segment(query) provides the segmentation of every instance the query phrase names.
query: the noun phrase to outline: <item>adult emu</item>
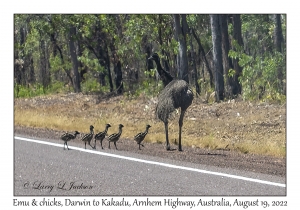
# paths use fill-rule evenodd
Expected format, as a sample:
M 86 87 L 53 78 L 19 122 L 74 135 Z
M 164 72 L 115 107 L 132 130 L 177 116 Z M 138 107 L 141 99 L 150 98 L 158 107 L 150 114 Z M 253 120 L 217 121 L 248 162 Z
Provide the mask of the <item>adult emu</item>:
M 159 119 L 163 121 L 165 126 L 166 142 L 166 149 L 170 151 L 170 146 L 168 136 L 168 123 L 169 115 L 176 109 L 181 108 L 181 112 L 179 120 L 179 141 L 178 150 L 182 152 L 181 139 L 181 134 L 183 122 L 184 115 L 187 109 L 192 103 L 193 97 L 193 93 L 189 86 L 187 82 L 183 80 L 173 79 L 169 72 L 165 71 L 162 67 L 160 63 L 160 59 L 157 53 L 154 53 L 149 59 L 154 60 L 157 66 L 157 70 L 160 76 L 165 87 L 159 95 L 158 98 L 158 103 L 156 107 L 156 114 Z

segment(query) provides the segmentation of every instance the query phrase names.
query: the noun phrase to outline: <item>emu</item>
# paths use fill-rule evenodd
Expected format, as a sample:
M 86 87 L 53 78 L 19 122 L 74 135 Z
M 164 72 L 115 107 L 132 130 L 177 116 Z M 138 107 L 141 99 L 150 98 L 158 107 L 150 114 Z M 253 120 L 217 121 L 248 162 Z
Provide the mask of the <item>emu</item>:
M 173 79 L 169 72 L 165 71 L 162 67 L 160 63 L 160 59 L 157 53 L 154 53 L 151 57 L 147 58 L 155 61 L 157 68 L 157 70 L 161 78 L 164 85 L 164 89 L 161 92 L 158 97 L 158 103 L 156 107 L 156 114 L 159 119 L 164 122 L 165 127 L 166 143 L 166 150 L 170 150 L 170 146 L 168 136 L 168 120 L 171 113 L 176 109 L 180 108 L 181 110 L 179 121 L 179 141 L 178 150 L 182 152 L 181 139 L 181 134 L 183 122 L 184 115 L 188 107 L 192 104 L 193 98 L 193 93 L 187 82 L 183 80 Z
M 146 129 L 145 132 L 137 133 L 139 134 L 135 135 L 134 139 L 137 143 L 139 145 L 139 149 L 140 149 L 140 145 L 142 145 L 144 148 L 144 145 L 140 143 L 144 140 L 144 139 L 147 134 L 150 127 L 151 127 L 150 125 L 146 125 Z
M 83 136 L 81 140 L 84 141 L 85 145 L 85 150 L 86 148 L 86 143 L 88 143 L 94 150 L 94 148 L 90 143 L 93 137 L 94 133 L 93 129 L 94 129 L 93 125 L 90 125 L 90 133 Z
M 65 151 L 65 146 L 66 144 L 68 151 L 69 149 L 67 143 L 69 141 L 76 138 L 77 134 L 81 134 L 77 131 L 76 130 L 74 134 L 66 133 L 64 133 L 61 137 L 61 138 L 64 142 L 64 149 Z
M 99 132 L 99 133 L 95 135 L 94 140 L 95 138 L 95 143 L 94 147 L 96 150 L 96 140 L 100 140 L 101 147 L 103 150 L 102 142 L 105 137 L 107 134 L 108 128 L 112 126 L 110 124 L 106 124 L 105 130 L 101 132 Z
M 116 144 L 116 143 L 119 139 L 122 133 L 122 128 L 125 127 L 121 124 L 119 124 L 119 132 L 117 133 L 112 134 L 108 137 L 109 145 L 109 150 L 110 148 L 110 142 L 113 142 L 115 146 L 116 150 L 118 150 Z

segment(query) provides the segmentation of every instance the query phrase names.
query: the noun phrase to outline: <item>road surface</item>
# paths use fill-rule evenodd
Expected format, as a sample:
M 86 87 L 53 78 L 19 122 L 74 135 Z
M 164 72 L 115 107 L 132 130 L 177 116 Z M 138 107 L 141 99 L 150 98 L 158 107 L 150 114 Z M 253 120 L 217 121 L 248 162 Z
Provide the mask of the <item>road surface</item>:
M 179 161 L 116 150 L 94 150 L 89 147 L 85 150 L 82 146 L 74 143 L 69 146 L 70 150 L 63 150 L 63 142 L 57 143 L 15 136 L 14 145 L 14 196 L 35 195 L 48 195 L 52 196 L 59 195 L 78 195 L 111 196 L 117 195 L 128 196 L 140 195 L 149 196 L 210 196 L 245 195 L 249 196 L 268 195 L 286 195 L 285 177 L 275 176 L 228 168 L 220 168 L 211 166 Z

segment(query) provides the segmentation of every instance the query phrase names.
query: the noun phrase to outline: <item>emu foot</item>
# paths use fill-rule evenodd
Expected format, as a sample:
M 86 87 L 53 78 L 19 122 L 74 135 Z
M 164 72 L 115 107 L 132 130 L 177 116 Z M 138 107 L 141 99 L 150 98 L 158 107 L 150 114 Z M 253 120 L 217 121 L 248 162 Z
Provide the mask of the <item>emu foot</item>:
M 170 151 L 170 145 L 167 145 L 166 148 L 167 151 Z

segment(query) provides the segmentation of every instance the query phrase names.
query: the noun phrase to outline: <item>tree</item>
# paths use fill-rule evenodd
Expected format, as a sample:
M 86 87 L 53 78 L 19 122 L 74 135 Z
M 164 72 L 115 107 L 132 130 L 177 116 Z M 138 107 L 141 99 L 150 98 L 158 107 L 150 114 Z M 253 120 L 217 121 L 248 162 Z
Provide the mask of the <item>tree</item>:
M 274 17 L 275 26 L 274 35 L 274 40 L 275 48 L 277 52 L 282 53 L 282 46 L 284 42 L 282 33 L 281 20 L 281 15 L 279 14 L 275 14 Z M 284 78 L 283 77 L 283 69 L 279 67 L 278 68 L 277 75 L 279 82 L 279 89 L 283 89 L 283 82 L 282 82 Z M 284 90 L 283 92 L 285 92 Z
M 118 95 L 119 94 L 123 93 L 123 89 L 122 76 L 121 63 L 122 62 L 118 61 L 114 68 L 115 78 L 115 82 Z
M 233 49 L 240 48 L 243 46 L 243 42 L 241 32 L 241 22 L 240 15 L 238 14 L 234 14 L 233 16 L 232 14 L 233 32 L 233 36 L 234 42 Z M 242 90 L 238 79 L 242 72 L 242 68 L 239 64 L 239 59 L 237 58 L 238 59 L 233 59 L 233 65 L 235 72 L 234 76 L 233 77 L 233 86 L 232 93 L 235 95 L 240 94 Z
M 187 53 L 186 36 L 188 29 L 186 19 L 186 15 L 182 14 L 183 15 L 175 14 L 173 17 L 175 25 L 175 36 L 179 43 L 179 51 L 177 62 L 179 78 L 184 80 L 187 82 L 189 82 L 188 73 L 188 64 Z M 180 18 L 181 16 L 182 24 L 180 24 L 180 23 Z
M 222 40 L 220 22 L 220 15 L 210 15 L 211 23 L 212 34 L 213 52 L 213 61 L 215 73 L 215 88 L 216 94 L 215 94 L 217 103 L 218 102 L 224 99 L 224 80 L 223 76 L 222 55 Z
M 84 38 L 83 42 L 85 46 L 96 58 L 98 62 L 97 70 L 98 68 L 98 74 L 99 82 L 102 86 L 106 86 L 105 76 L 108 76 L 109 87 L 111 92 L 113 91 L 113 84 L 111 75 L 110 64 L 110 58 L 108 46 L 110 45 L 110 38 L 108 32 L 107 34 L 108 29 L 106 27 L 107 23 L 110 22 L 111 17 L 106 15 L 83 15 L 82 21 L 84 21 L 84 25 L 82 29 L 82 37 Z M 91 58 L 84 58 L 88 60 L 90 61 Z
M 283 39 L 281 23 L 281 15 L 279 14 L 275 14 L 274 17 L 275 26 L 274 35 L 274 39 L 275 47 L 278 52 L 282 52 L 282 45 L 284 41 Z
M 201 41 L 199 37 L 197 36 L 195 31 L 193 27 L 192 29 L 192 33 L 197 43 L 199 48 L 198 51 L 199 57 L 201 57 L 204 63 L 209 74 L 210 80 L 210 87 L 213 88 L 213 74 L 208 61 L 206 57 L 204 49 L 201 43 Z
M 192 41 L 192 37 L 190 37 L 190 43 L 191 51 L 191 55 L 193 67 L 193 72 L 195 81 L 196 91 L 199 95 L 201 91 L 199 84 L 198 83 L 197 65 L 196 58 Z M 190 27 L 190 34 L 192 34 L 192 30 Z
M 73 26 L 71 26 L 69 32 L 69 48 L 72 61 L 74 77 L 74 88 L 75 92 L 81 92 L 80 83 L 80 78 L 78 70 L 78 63 L 76 50 L 74 42 L 76 34 L 76 28 Z
M 229 48 L 230 50 L 228 31 L 228 15 L 226 14 L 224 14 L 220 16 L 221 33 L 222 37 L 222 51 L 223 65 L 225 81 L 225 96 L 230 97 L 231 99 L 233 92 L 232 94 L 233 84 L 232 76 L 229 76 L 229 69 L 233 69 L 233 65 L 231 60 L 228 56 Z
M 229 98 L 240 93 L 244 99 L 257 99 L 261 100 L 276 99 L 284 99 L 285 88 L 286 62 L 285 42 L 286 30 L 285 15 L 251 14 L 219 15 L 221 50 L 223 65 L 223 71 L 212 66 L 219 64 L 218 50 L 219 42 L 218 33 L 212 32 L 211 15 L 186 14 L 127 14 L 111 15 L 103 14 L 97 15 L 67 14 L 33 14 L 20 14 L 15 16 L 14 53 L 15 64 L 14 69 L 15 87 L 24 88 L 38 88 L 43 91 L 48 89 L 60 87 L 64 89 L 67 84 L 71 84 L 75 91 L 95 91 L 100 94 L 115 89 L 120 93 L 130 90 L 152 92 L 160 91 L 161 83 L 147 78 L 155 72 L 147 72 L 155 67 L 149 57 L 155 52 L 160 53 L 163 68 L 175 76 L 191 82 L 190 86 L 195 86 L 197 92 L 209 92 L 213 87 L 218 93 L 219 101 L 224 97 Z M 221 83 L 223 77 L 224 91 Z M 213 33 L 215 40 L 211 39 Z

